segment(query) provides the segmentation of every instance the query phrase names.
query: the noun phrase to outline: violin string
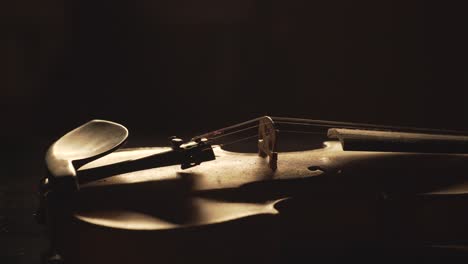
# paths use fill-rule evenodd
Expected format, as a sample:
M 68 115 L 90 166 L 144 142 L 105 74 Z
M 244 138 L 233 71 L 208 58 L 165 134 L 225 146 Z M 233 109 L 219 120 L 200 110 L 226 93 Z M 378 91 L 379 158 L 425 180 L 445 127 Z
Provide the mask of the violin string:
M 213 148 L 219 147 L 220 148 L 233 144 L 238 143 L 244 141 L 246 141 L 253 138 L 258 138 L 258 134 L 250 136 L 249 136 L 239 139 L 225 143 L 216 145 L 213 146 Z M 293 133 L 299 133 L 316 134 L 324 134 L 322 133 L 309 132 L 299 131 L 285 130 L 281 130 L 280 132 Z
M 209 138 L 210 141 L 214 141 L 219 140 L 224 137 L 237 134 L 239 133 L 259 127 L 259 125 L 256 125 L 241 129 L 231 132 L 220 135 L 215 137 Z M 326 136 L 326 133 L 322 132 L 307 131 L 293 130 L 288 130 L 278 129 L 278 132 L 283 133 L 309 134 L 321 135 Z M 278 121 L 274 123 L 276 124 L 280 124 L 299 125 L 305 126 L 320 127 L 325 127 L 329 128 L 331 126 L 320 124 L 312 124 L 302 123 L 288 122 Z M 219 144 L 219 146 L 224 146 L 229 145 L 247 140 L 254 137 L 258 137 L 258 135 L 253 135 L 255 136 L 251 136 L 232 141 L 227 143 Z M 345 127 L 352 128 L 359 128 L 357 127 L 347 126 Z
M 355 126 L 347 124 L 338 126 L 334 126 L 330 124 L 331 125 L 325 124 L 319 124 L 303 123 L 287 122 L 279 121 L 278 121 L 274 123 L 277 124 L 283 124 L 301 126 L 317 127 L 322 128 L 330 128 L 334 127 L 345 128 L 370 128 L 372 127 L 367 127 Z M 389 130 L 388 128 L 387 130 Z
M 217 146 L 222 147 L 236 143 L 243 141 L 245 141 L 249 139 L 256 138 L 258 138 L 258 135 L 252 135 L 254 136 L 250 136 L 246 137 L 236 140 L 226 143 L 217 145 Z
M 306 131 L 290 130 L 279 130 L 278 132 L 282 133 L 286 132 L 287 133 L 293 133 L 308 134 L 325 135 L 326 135 L 326 134 L 319 132 Z
M 241 129 L 231 132 L 223 134 L 222 135 L 209 138 L 207 139 L 212 140 L 216 140 L 223 137 L 236 134 L 241 132 L 249 130 L 254 128 L 258 128 L 260 126 L 258 125 L 253 125 L 255 126 L 251 126 L 246 128 Z
M 394 126 L 377 125 L 365 123 L 348 122 L 332 121 L 321 120 L 305 119 L 298 118 L 278 117 L 271 117 L 274 122 L 277 123 L 283 122 L 284 123 L 288 122 L 293 123 L 299 125 L 314 125 L 312 126 L 318 125 L 327 127 L 331 127 L 336 126 L 340 127 L 347 126 L 345 127 L 375 128 L 390 129 L 399 128 Z M 413 128 L 407 127 L 407 129 L 415 129 L 417 128 Z
M 270 117 L 273 121 L 274 125 L 292 125 L 300 127 L 314 127 L 319 129 L 336 127 L 337 128 L 367 129 L 390 131 L 399 130 L 426 133 L 435 133 L 460 134 L 466 134 L 467 132 L 462 131 L 444 130 L 420 128 L 388 126 L 367 124 L 363 123 L 343 122 L 329 121 L 281 117 Z M 194 140 L 202 138 L 206 138 L 211 141 L 215 141 L 224 137 L 236 134 L 259 127 L 258 121 L 266 117 L 260 117 L 254 119 L 230 126 L 192 138 Z M 322 132 L 291 130 L 286 130 L 278 129 L 282 132 L 300 133 L 307 134 L 321 134 L 326 135 L 326 133 Z M 253 122 L 257 122 L 257 124 L 249 127 L 239 129 L 226 133 L 225 132 L 253 123 Z M 233 142 L 238 142 L 237 140 Z
M 275 124 L 287 124 L 305 126 L 326 127 L 333 128 L 331 127 L 344 128 L 353 128 L 357 129 L 359 128 L 363 129 L 364 128 L 376 130 L 393 131 L 397 130 L 400 131 L 410 131 L 424 133 L 434 133 L 461 134 L 467 134 L 468 131 L 459 131 L 443 129 L 420 128 L 414 127 L 389 126 L 383 125 L 376 125 L 363 123 L 343 122 L 305 119 L 295 118 L 275 117 L 271 117 Z
M 236 143 L 248 140 L 248 139 L 257 138 L 258 138 L 258 135 L 251 135 L 253 136 L 249 136 L 236 140 L 221 144 L 220 144 L 216 146 L 222 147 Z M 280 130 L 279 132 L 285 133 L 283 132 L 290 133 L 299 133 L 312 134 L 316 134 L 323 135 L 323 133 L 313 132 L 302 131 L 286 130 Z
M 232 135 L 246 131 L 252 129 L 260 127 L 258 126 L 260 125 L 256 125 L 241 129 L 231 132 L 220 135 L 215 137 L 209 138 L 210 141 L 214 141 L 219 140 L 224 137 Z M 295 133 L 310 134 L 325 135 L 324 133 L 318 132 L 307 131 L 289 130 L 283 130 L 281 129 L 277 131 L 283 133 Z M 258 133 L 257 135 L 251 136 L 230 142 L 222 144 L 218 144 L 221 146 L 224 146 L 243 141 L 254 137 L 258 137 Z
M 244 122 L 233 125 L 226 127 L 210 132 L 197 136 L 193 137 L 192 140 L 195 140 L 203 138 L 210 138 L 210 135 L 214 133 L 224 133 L 224 131 L 230 130 L 235 128 L 244 126 L 251 123 L 258 121 L 265 117 L 261 117 L 253 119 Z
M 276 117 L 271 117 L 274 124 L 285 124 L 302 126 L 321 127 L 330 127 L 334 125 L 339 125 L 342 127 L 355 128 L 359 127 L 357 125 L 369 127 L 373 125 L 364 124 L 350 123 L 330 121 L 314 120 L 294 118 Z M 256 122 L 264 118 L 265 116 L 250 120 L 237 124 L 219 129 L 214 131 L 197 136 L 192 138 L 192 140 L 196 140 L 202 138 L 206 138 L 210 140 L 216 140 L 223 137 L 236 134 L 250 129 L 259 127 L 259 124 L 242 129 L 240 129 L 227 133 L 223 133 L 226 131 L 241 127 L 251 123 Z M 221 135 L 212 137 L 211 135 L 216 135 L 219 134 Z

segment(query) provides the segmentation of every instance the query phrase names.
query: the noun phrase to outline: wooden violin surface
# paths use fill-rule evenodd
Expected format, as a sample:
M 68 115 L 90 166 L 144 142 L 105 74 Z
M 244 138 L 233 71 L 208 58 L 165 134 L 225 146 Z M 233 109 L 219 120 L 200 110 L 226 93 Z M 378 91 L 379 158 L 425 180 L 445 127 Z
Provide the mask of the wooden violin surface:
M 88 223 L 114 228 L 137 230 L 157 230 L 214 224 L 262 214 L 275 215 L 279 213 L 274 205 L 283 199 L 294 198 L 297 193 L 304 197 L 304 192 L 314 198 L 319 194 L 330 197 L 356 197 L 388 192 L 393 193 L 410 193 L 416 196 L 461 194 L 468 193 L 468 186 L 465 176 L 456 174 L 467 168 L 466 155 L 454 155 L 444 156 L 424 154 L 369 152 L 344 152 L 337 142 L 328 142 L 324 148 L 310 151 L 281 153 L 277 170 L 273 171 L 266 166 L 265 160 L 254 153 L 239 153 L 226 151 L 219 148 L 215 148 L 216 160 L 182 172 L 178 166 L 168 166 L 122 174 L 82 184 L 78 195 L 81 203 L 74 214 L 76 218 Z M 153 154 L 165 150 L 165 148 L 144 148 L 142 149 L 125 149 L 108 155 L 86 165 L 81 170 L 103 165 Z
M 314 252 L 315 257 L 339 256 L 349 248 L 355 253 L 358 248 L 387 245 L 398 247 L 427 244 L 437 245 L 468 236 L 468 232 L 463 228 L 468 218 L 465 208 L 468 201 L 465 197 L 468 192 L 466 170 L 468 166 L 466 155 L 446 155 L 376 152 L 344 152 L 338 142 L 326 142 L 324 148 L 308 151 L 280 153 L 278 168 L 274 171 L 267 166 L 266 161 L 255 153 L 237 153 L 215 148 L 216 160 L 187 170 L 180 170 L 180 166 L 168 166 L 115 175 L 100 179 L 84 179 L 73 200 L 70 217 L 58 224 L 60 236 L 58 247 L 70 263 L 95 263 L 112 261 L 116 263 L 152 263 L 151 259 L 157 258 L 161 263 L 185 263 L 189 260 L 216 264 L 221 257 L 225 263 L 255 263 L 261 261 L 279 263 L 301 253 Z M 81 170 L 154 154 L 168 148 L 125 149 L 112 153 L 83 166 Z
M 290 118 L 262 117 L 196 136 L 188 141 L 171 137 L 172 148 L 158 147 L 114 150 L 114 144 L 104 145 L 106 155 L 72 143 L 66 145 L 69 133 L 59 140 L 69 149 L 79 148 L 70 155 L 63 151 L 53 152 L 72 165 L 68 174 L 56 174 L 54 168 L 60 164 L 49 158 L 49 176 L 43 181 L 42 202 L 51 239 L 51 247 L 67 263 L 185 263 L 189 262 L 218 263 L 289 263 L 303 256 L 314 261 L 352 255 L 369 256 L 369 249 L 381 257 L 390 252 L 424 254 L 425 250 L 465 248 L 468 235 L 466 224 L 468 220 L 468 169 L 467 138 L 463 132 L 413 128 L 399 128 L 361 124 Z M 318 135 L 313 141 L 295 137 L 302 151 L 279 151 L 277 136 L 288 132 Z M 255 138 L 258 153 L 228 151 L 221 148 L 236 142 Z M 95 132 L 106 137 L 107 129 L 91 129 Z M 82 129 L 77 132 L 82 139 L 89 137 Z M 282 147 L 292 142 L 282 136 Z M 80 155 L 84 151 L 87 156 L 86 162 L 81 162 Z M 240 139 L 229 138 L 236 134 Z M 322 136 L 328 131 L 328 139 Z

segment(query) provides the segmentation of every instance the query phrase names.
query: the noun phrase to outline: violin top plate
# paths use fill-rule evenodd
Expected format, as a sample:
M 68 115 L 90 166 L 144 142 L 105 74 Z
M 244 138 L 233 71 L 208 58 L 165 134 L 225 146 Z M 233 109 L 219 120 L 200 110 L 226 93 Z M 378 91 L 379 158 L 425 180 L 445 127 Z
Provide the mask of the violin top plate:
M 214 148 L 216 160 L 185 170 L 176 165 L 131 172 L 92 181 L 82 184 L 78 193 L 78 205 L 74 212 L 74 217 L 89 224 L 113 228 L 133 230 L 162 230 L 214 224 L 262 215 L 276 216 L 278 212 L 275 206 L 280 200 L 288 198 L 287 194 L 261 195 L 268 188 L 257 184 L 275 182 L 280 186 L 290 180 L 307 180 L 307 185 L 316 184 L 317 188 L 310 189 L 310 192 L 346 193 L 361 192 L 367 188 L 374 188 L 380 182 L 379 177 L 386 178 L 389 174 L 398 183 L 403 183 L 402 191 L 414 190 L 417 195 L 448 195 L 468 193 L 468 182 L 458 176 L 451 178 L 451 174 L 468 167 L 466 155 L 443 155 L 404 153 L 343 151 L 339 142 L 334 141 L 325 143 L 324 148 L 306 151 L 280 153 L 277 170 L 273 171 L 267 165 L 267 161 L 255 153 L 237 153 Z M 123 149 L 103 157 L 83 166 L 80 170 L 101 166 L 126 160 L 139 158 L 167 150 L 164 146 L 151 148 Z M 429 185 L 420 185 L 420 177 L 446 179 Z M 252 189 L 259 196 L 244 198 L 249 186 L 258 186 Z M 420 176 L 412 179 L 407 175 L 412 175 L 416 170 Z M 235 193 L 241 191 L 243 198 L 238 198 Z M 297 185 L 299 190 L 305 181 Z M 388 184 L 393 187 L 398 185 L 394 183 Z M 444 171 L 448 175 L 439 175 Z M 362 187 L 363 182 L 369 183 Z M 374 179 L 374 184 L 368 179 Z

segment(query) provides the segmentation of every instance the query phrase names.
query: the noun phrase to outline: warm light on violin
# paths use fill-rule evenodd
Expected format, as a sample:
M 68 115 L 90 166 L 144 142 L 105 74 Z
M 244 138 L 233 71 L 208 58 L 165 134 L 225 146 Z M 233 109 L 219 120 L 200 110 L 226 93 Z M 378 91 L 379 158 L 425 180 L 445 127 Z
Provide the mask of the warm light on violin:
M 364 249 L 370 246 L 381 248 L 395 248 L 435 246 L 468 237 L 468 232 L 464 225 L 468 215 L 463 205 L 468 194 L 468 137 L 466 132 L 265 116 L 195 136 L 187 140 L 176 137 L 169 138 L 167 147 L 126 149 L 121 147 L 129 133 L 124 126 L 109 121 L 93 120 L 66 134 L 50 147 L 46 156 L 48 175 L 42 189 L 42 212 L 50 230 L 53 251 L 71 263 L 82 252 L 92 251 L 99 246 L 100 251 L 85 259 L 85 263 L 97 263 L 131 258 L 133 263 L 143 263 L 155 250 L 162 263 L 186 263 L 191 260 L 215 264 L 221 257 L 232 256 L 223 262 L 239 263 L 278 262 L 283 255 L 309 252 L 326 255 L 332 249 L 343 248 Z M 68 235 L 78 233 L 93 243 L 77 245 Z M 451 215 L 443 220 L 437 215 Z M 446 203 L 451 199 L 459 199 L 453 203 Z

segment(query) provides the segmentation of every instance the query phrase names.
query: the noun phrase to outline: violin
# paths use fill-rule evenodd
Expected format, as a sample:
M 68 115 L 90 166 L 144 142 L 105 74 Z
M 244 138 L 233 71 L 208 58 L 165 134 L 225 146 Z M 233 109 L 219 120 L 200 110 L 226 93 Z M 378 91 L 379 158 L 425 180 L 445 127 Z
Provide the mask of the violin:
M 265 116 L 193 137 L 189 140 L 171 137 L 169 147 L 122 148 L 130 133 L 123 125 L 103 120 L 93 120 L 71 131 L 52 144 L 46 154 L 47 175 L 41 182 L 38 221 L 47 226 L 51 249 L 44 260 L 48 263 L 284 263 L 326 260 L 348 261 L 350 257 L 378 258 L 403 255 L 424 256 L 435 251 L 462 254 L 468 251 L 468 209 L 468 136 L 466 132 Z

